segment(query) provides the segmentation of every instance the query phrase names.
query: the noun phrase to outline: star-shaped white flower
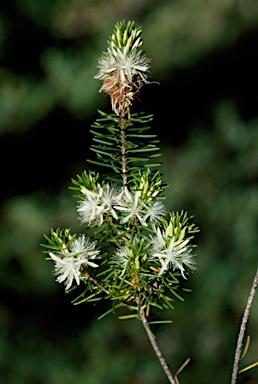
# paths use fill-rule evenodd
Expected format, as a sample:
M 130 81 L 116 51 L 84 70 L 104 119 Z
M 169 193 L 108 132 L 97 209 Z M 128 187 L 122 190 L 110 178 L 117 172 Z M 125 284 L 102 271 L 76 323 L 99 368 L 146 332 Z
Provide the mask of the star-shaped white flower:
M 120 191 L 116 188 L 114 186 L 110 186 L 108 182 L 100 193 L 102 205 L 104 212 L 110 212 L 114 219 L 118 219 L 117 215 L 114 208 L 115 205 L 119 204 L 121 196 L 121 191 Z
M 56 281 L 60 283 L 65 282 L 66 290 L 68 290 L 72 285 L 74 278 L 78 286 L 80 283 L 80 277 L 81 275 L 80 268 L 84 261 L 82 260 L 71 257 L 61 257 L 56 255 L 52 253 L 49 253 L 50 257 L 55 261 L 54 274 L 57 276 Z
M 150 222 L 155 223 L 157 223 L 161 221 L 163 216 L 165 216 L 167 212 L 165 207 L 163 203 L 160 201 L 155 201 L 148 204 L 144 204 L 145 208 L 145 214 L 142 220 L 143 223 L 146 223 L 147 220 L 150 220 Z
M 155 226 L 155 236 L 150 236 L 151 240 L 152 248 L 152 253 L 154 253 L 159 252 L 166 247 L 166 243 L 163 236 L 162 237 L 162 233 L 159 227 L 157 229 Z
M 85 235 L 81 235 L 81 236 L 74 240 L 70 248 L 71 248 L 71 252 L 68 252 L 64 255 L 74 256 L 84 261 L 84 263 L 94 267 L 98 267 L 98 265 L 89 261 L 95 259 L 100 252 L 99 250 L 96 250 L 96 241 L 90 241 L 90 239 L 85 237 Z
M 133 50 L 129 53 L 125 48 L 122 50 L 117 48 L 109 47 L 99 60 L 98 64 L 99 68 L 99 73 L 94 77 L 98 79 L 103 80 L 107 74 L 118 71 L 120 75 L 120 80 L 123 84 L 133 82 L 133 77 L 139 75 L 141 79 L 145 82 L 147 82 L 147 75 L 149 68 L 150 61 L 144 54 L 140 54 Z
M 91 224 L 92 221 L 97 221 L 98 225 L 102 224 L 103 220 L 103 208 L 100 203 L 99 195 L 96 192 L 92 191 L 88 191 L 86 197 L 85 195 L 85 199 L 81 201 L 77 210 L 79 212 L 79 216 L 82 222 L 82 223 Z
M 142 219 L 145 213 L 144 206 L 144 204 L 140 201 L 139 197 L 140 195 L 140 191 L 136 191 L 133 196 L 126 187 L 124 191 L 123 195 L 120 201 L 120 205 L 119 206 L 115 206 L 116 209 L 122 212 L 128 213 L 121 221 L 121 225 L 130 221 L 130 219 L 138 219 L 141 224 L 145 226 L 147 226 L 147 225 Z
M 102 225 L 104 218 L 104 214 L 110 213 L 113 217 L 113 218 L 117 219 L 117 215 L 114 208 L 115 204 L 119 203 L 121 193 L 115 187 L 111 186 L 107 183 L 103 188 L 99 184 L 97 191 L 90 191 L 86 189 L 81 191 L 85 194 L 85 198 L 80 203 L 78 209 L 80 219 L 84 223 L 90 224 L 94 221 L 98 225 Z
M 164 236 L 164 232 L 163 235 L 158 227 L 155 237 L 151 237 L 152 248 L 151 246 L 151 258 L 158 258 L 161 265 L 159 275 L 161 275 L 172 266 L 173 270 L 179 269 L 183 277 L 186 279 L 185 274 L 184 275 L 185 270 L 184 265 L 192 269 L 195 269 L 195 264 L 191 250 L 187 245 L 189 241 L 189 239 L 182 241 L 178 244 L 173 236 L 170 240 Z
M 96 242 L 90 242 L 90 240 L 83 235 L 74 240 L 70 248 L 70 252 L 68 249 L 65 253 L 60 252 L 56 254 L 50 252 L 49 255 L 55 263 L 54 269 L 54 273 L 57 277 L 56 280 L 60 283 L 65 282 L 66 290 L 68 290 L 72 285 L 74 279 L 78 285 L 80 284 L 81 274 L 81 265 L 88 266 L 95 268 L 99 265 L 91 261 L 96 258 L 100 251 L 95 249 L 96 245 Z

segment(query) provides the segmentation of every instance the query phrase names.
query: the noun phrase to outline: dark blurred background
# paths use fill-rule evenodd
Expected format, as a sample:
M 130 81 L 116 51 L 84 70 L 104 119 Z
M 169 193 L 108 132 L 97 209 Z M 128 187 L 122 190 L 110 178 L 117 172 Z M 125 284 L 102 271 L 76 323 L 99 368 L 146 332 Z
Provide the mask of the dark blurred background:
M 43 233 L 49 234 L 51 228 L 71 228 L 73 232 L 82 230 L 76 216 L 76 201 L 68 188 L 72 179 L 85 168 L 91 142 L 90 127 L 97 115 L 97 109 L 111 110 L 107 97 L 98 93 L 101 83 L 95 79 L 97 59 L 103 51 L 117 21 L 132 19 L 143 28 L 143 37 L 148 55 L 152 60 L 152 79 L 160 83 L 145 86 L 141 93 L 140 109 L 154 114 L 153 131 L 159 134 L 163 156 L 162 172 L 168 184 L 166 205 L 171 210 L 187 209 L 201 228 L 198 238 L 198 269 L 184 285 L 194 291 L 185 295 L 185 302 L 175 302 L 175 310 L 166 312 L 165 317 L 173 320 L 173 324 L 154 328 L 159 344 L 174 373 L 188 356 L 192 362 L 180 375 L 180 384 L 227 384 L 230 379 L 239 325 L 257 266 L 258 245 L 258 64 L 258 0 L 107 0 L 14 0 L 1 2 L 0 25 L 0 145 L 1 179 L 0 234 L 0 381 L 6 384 L 143 384 L 159 384 L 167 382 L 140 323 L 135 320 L 119 321 L 113 314 L 98 322 L 97 318 L 103 311 L 103 307 L 89 304 L 74 307 L 71 303 L 72 295 L 65 295 L 63 287 L 54 282 L 51 263 L 45 261 L 40 244 L 44 242 Z M 258 298 L 252 306 L 247 332 L 251 337 L 251 345 L 247 355 L 241 363 L 241 368 L 258 360 Z M 239 376 L 239 383 L 258 383 L 258 367 Z

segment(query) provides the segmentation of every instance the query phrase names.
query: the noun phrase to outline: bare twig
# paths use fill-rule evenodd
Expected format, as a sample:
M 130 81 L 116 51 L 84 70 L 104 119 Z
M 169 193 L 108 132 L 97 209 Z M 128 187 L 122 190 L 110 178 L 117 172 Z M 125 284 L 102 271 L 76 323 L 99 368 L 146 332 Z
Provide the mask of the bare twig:
M 171 384 L 176 384 L 176 382 L 173 376 L 172 375 L 170 370 L 159 348 L 155 338 L 151 332 L 145 314 L 145 308 L 143 305 L 140 310 L 140 314 L 141 320 L 148 336 L 154 350 L 160 362 L 160 363 L 163 368 L 168 379 Z
M 236 349 L 234 362 L 232 375 L 231 384 L 236 384 L 238 371 L 239 362 L 241 353 L 241 349 L 245 332 L 246 326 L 250 311 L 252 303 L 256 290 L 258 283 L 258 271 L 257 269 L 253 282 L 251 290 L 249 295 L 244 313 L 242 320 L 238 337 L 237 345 Z
M 189 364 L 190 360 L 190 358 L 187 358 L 186 360 L 177 371 L 175 374 L 175 377 L 179 375 L 180 371 L 181 373 L 183 369 Z

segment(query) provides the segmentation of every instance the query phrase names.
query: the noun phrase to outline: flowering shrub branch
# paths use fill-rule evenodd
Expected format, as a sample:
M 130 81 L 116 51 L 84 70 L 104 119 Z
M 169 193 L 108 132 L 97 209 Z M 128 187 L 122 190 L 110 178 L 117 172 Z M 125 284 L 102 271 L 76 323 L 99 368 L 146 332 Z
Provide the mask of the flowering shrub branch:
M 90 159 L 89 163 L 100 166 L 107 171 L 103 176 L 93 171 L 85 171 L 74 180 L 72 188 L 77 194 L 78 201 L 77 210 L 79 219 L 86 229 L 93 228 L 94 233 L 90 238 L 83 234 L 71 234 L 70 229 L 62 230 L 52 230 L 45 246 L 50 259 L 54 262 L 54 275 L 58 283 L 64 283 L 66 292 L 80 291 L 72 303 L 77 304 L 105 299 L 110 299 L 111 307 L 102 317 L 121 308 L 127 308 L 129 312 L 119 318 L 137 318 L 141 320 L 170 383 L 176 383 L 160 351 L 147 319 L 151 312 L 156 308 L 162 309 L 173 308 L 174 299 L 182 299 L 182 292 L 186 291 L 182 283 L 196 267 L 195 262 L 193 238 L 198 229 L 186 212 L 168 212 L 164 204 L 164 191 L 167 187 L 158 170 L 159 163 L 153 161 L 159 154 L 158 141 L 156 135 L 149 132 L 152 116 L 147 116 L 142 113 L 132 113 L 133 100 L 144 84 L 148 84 L 148 78 L 150 61 L 142 50 L 141 28 L 135 28 L 134 23 L 129 21 L 116 24 L 114 32 L 108 42 L 108 47 L 99 60 L 97 78 L 103 82 L 100 91 L 105 93 L 110 97 L 113 113 L 109 114 L 99 111 L 100 116 L 92 127 L 93 141 L 91 148 L 96 155 L 96 159 Z

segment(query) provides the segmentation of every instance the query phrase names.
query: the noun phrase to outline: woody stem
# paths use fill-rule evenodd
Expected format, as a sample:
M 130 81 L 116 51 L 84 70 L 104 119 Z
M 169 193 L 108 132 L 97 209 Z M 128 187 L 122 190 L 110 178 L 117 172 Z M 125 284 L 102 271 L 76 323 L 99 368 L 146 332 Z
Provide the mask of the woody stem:
M 121 138 L 121 160 L 122 176 L 123 186 L 126 187 L 128 182 L 127 177 L 127 167 L 126 148 L 126 132 L 125 134 L 126 126 L 126 119 L 122 116 L 120 120 Z
M 248 298 L 246 306 L 241 323 L 240 328 L 235 355 L 233 369 L 231 381 L 231 384 L 236 384 L 237 380 L 238 371 L 238 367 L 240 358 L 242 345 L 246 328 L 246 326 L 251 308 L 252 302 L 255 295 L 258 284 L 258 270 L 257 268 L 256 274 L 254 278 L 250 293 Z
M 140 317 L 146 332 L 153 348 L 168 379 L 171 384 L 176 384 L 176 382 L 172 375 L 172 374 L 161 352 L 154 336 L 150 330 L 149 325 L 146 318 L 145 312 L 145 308 L 143 305 L 140 309 Z

